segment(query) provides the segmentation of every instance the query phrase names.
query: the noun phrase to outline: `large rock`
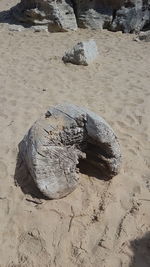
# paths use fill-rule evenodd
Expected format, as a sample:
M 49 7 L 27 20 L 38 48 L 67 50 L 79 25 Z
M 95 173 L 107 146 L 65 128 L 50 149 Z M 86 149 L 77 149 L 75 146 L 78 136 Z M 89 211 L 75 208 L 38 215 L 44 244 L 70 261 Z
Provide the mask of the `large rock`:
M 49 32 L 50 31 L 56 32 L 59 31 L 77 30 L 77 25 L 75 16 L 71 1 L 72 0 L 22 0 L 19 4 L 12 8 L 12 13 L 14 17 L 18 20 L 22 22 L 29 23 L 37 25 L 48 25 Z
M 81 0 L 73 0 L 74 4 L 75 11 L 77 19 L 78 25 L 79 27 L 86 28 L 98 29 L 107 28 L 109 27 L 113 18 L 113 10 L 112 6 L 104 1 L 94 0 L 93 1 L 87 0 L 79 1 Z
M 78 65 L 83 65 L 87 66 L 88 65 L 95 60 L 98 54 L 97 46 L 94 40 L 89 40 L 91 41 L 81 42 L 80 42 L 73 47 L 70 51 L 66 52 L 62 59 L 65 63 L 69 62 Z
M 111 30 L 118 31 L 116 30 L 120 30 L 123 32 L 127 33 L 138 32 L 144 28 L 142 27 L 144 27 L 150 23 L 150 2 L 146 4 L 146 2 L 141 0 L 137 1 L 136 0 L 132 1 L 129 1 L 120 8 L 122 9 L 117 10 L 113 21 L 112 22 L 111 26 Z
M 150 22 L 150 1 L 140 0 L 128 0 L 124 1 L 120 0 L 108 0 L 104 1 L 96 0 L 90 1 L 92 0 L 82 0 L 84 1 L 77 0 L 73 0 L 77 19 L 79 27 L 88 28 L 98 29 L 105 28 L 115 31 L 120 30 L 124 32 L 128 32 L 139 31 L 146 25 Z
M 72 105 L 68 104 L 66 105 L 59 105 L 53 108 L 50 108 L 40 119 L 35 122 L 23 140 L 19 145 L 20 154 L 26 165 L 38 189 L 47 197 L 51 199 L 63 197 L 72 192 L 77 187 L 79 176 L 78 164 L 81 159 L 85 158 L 86 161 L 92 164 L 98 168 L 106 174 L 109 179 L 118 173 L 120 168 L 121 156 L 120 148 L 118 140 L 111 127 L 100 117 L 91 111 Z

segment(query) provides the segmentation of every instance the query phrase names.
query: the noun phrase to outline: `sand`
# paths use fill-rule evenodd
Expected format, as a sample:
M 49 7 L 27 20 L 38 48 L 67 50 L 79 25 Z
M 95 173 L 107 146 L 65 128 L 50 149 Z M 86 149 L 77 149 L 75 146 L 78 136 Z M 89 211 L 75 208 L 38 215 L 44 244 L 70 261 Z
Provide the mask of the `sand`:
M 0 267 L 73 267 L 77 266 L 88 267 L 150 267 L 150 261 L 150 127 L 149 121 L 150 111 L 150 47 L 149 43 L 133 41 L 133 35 L 103 31 L 78 30 L 77 32 L 52 34 L 44 32 L 35 33 L 31 30 L 16 32 L 9 31 L 9 25 L 1 23 L 0 28 L 0 175 Z M 48 107 L 63 102 L 69 102 L 89 108 L 101 116 L 112 126 L 120 141 L 123 157 L 121 173 L 109 181 L 101 180 L 101 173 L 95 174 L 88 170 L 80 175 L 80 182 L 78 188 L 71 194 L 63 199 L 50 201 L 31 198 L 30 194 L 25 194 L 20 187 L 15 185 L 14 178 L 17 160 L 18 144 L 33 123 Z M 99 51 L 99 55 L 94 63 L 87 67 L 64 64 L 61 59 L 65 51 L 72 47 L 77 41 L 95 39 Z M 19 1 L 0 0 L 0 11 L 6 10 Z

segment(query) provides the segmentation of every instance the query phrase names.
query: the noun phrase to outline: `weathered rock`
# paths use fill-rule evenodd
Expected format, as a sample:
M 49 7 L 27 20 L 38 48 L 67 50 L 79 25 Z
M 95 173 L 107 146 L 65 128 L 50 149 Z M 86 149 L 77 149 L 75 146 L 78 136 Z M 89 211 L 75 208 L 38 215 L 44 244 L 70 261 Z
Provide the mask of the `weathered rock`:
M 150 42 L 150 29 L 149 31 L 141 32 L 140 33 L 138 37 L 140 41 L 141 40 L 146 42 Z
M 66 104 L 68 105 L 59 105 L 48 110 L 45 115 L 35 122 L 23 140 L 19 145 L 20 154 L 26 165 L 38 189 L 47 197 L 51 199 L 63 197 L 72 192 L 77 186 L 79 177 L 78 164 L 80 159 L 86 158 L 85 160 L 93 164 L 102 171 L 106 171 L 107 177 L 111 178 L 119 172 L 121 159 L 120 147 L 116 136 L 110 126 L 103 119 L 92 112 L 83 108 L 78 107 L 74 105 Z
M 149 5 L 145 6 L 145 8 L 143 4 L 145 2 L 141 0 L 139 1 L 128 2 L 128 6 L 126 8 L 126 5 L 124 6 L 120 9 L 116 11 L 115 17 L 111 25 L 111 30 L 117 31 L 119 30 L 126 33 L 139 32 L 143 27 L 149 23 L 150 23 L 150 12 Z
M 40 25 L 46 25 L 47 23 L 50 32 L 64 31 L 73 30 L 77 30 L 77 25 L 82 28 L 102 29 L 105 28 L 113 31 L 132 32 L 138 32 L 143 29 L 146 25 L 150 24 L 150 0 L 94 0 L 38 0 L 21 0 L 21 2 L 12 9 L 12 13 L 14 17 L 18 20 L 22 22 L 35 24 Z
M 105 28 L 115 31 L 122 30 L 120 31 L 127 32 L 140 31 L 144 26 L 150 23 L 150 1 L 140 0 L 111 0 L 104 1 L 94 0 L 93 1 L 87 0 L 79 1 L 81 0 L 73 0 L 76 14 L 77 20 L 79 27 L 88 28 L 98 29 Z
M 81 0 L 73 0 L 74 4 L 75 11 L 77 19 L 78 26 L 82 28 L 88 28 L 97 29 L 108 28 L 110 25 L 113 18 L 113 9 L 111 5 L 104 1 L 94 0 L 93 1 L 87 0 L 79 1 Z
M 91 41 L 81 42 L 77 43 L 70 51 L 66 52 L 62 59 L 65 63 L 69 62 L 78 65 L 83 65 L 87 66 L 88 65 L 93 61 L 95 60 L 98 54 L 97 46 L 94 40 L 89 40 Z
M 49 31 L 62 31 L 75 30 L 77 29 L 77 25 L 75 16 L 71 1 L 72 0 L 21 0 L 21 2 L 14 7 L 12 9 L 12 13 L 14 17 L 18 20 L 22 22 L 29 23 L 37 25 L 48 25 Z
M 30 27 L 32 28 L 30 29 L 33 29 L 34 32 L 48 32 L 48 25 L 34 25 Z

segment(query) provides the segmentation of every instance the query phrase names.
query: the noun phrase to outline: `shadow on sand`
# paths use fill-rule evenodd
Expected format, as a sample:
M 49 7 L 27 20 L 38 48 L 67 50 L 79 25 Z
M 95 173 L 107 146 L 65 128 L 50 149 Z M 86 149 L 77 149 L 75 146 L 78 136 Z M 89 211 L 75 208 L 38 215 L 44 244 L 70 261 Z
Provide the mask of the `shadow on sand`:
M 1 11 L 0 14 L 0 23 L 7 23 L 12 24 L 13 23 L 12 20 L 12 16 L 10 10 L 6 10 L 8 11 Z
M 5 11 L 1 11 L 0 14 L 0 23 L 6 24 L 13 25 L 21 26 L 25 28 L 30 28 L 32 25 L 21 22 L 20 22 L 13 17 L 11 9 Z
M 138 238 L 130 242 L 131 248 L 131 249 L 133 252 L 133 257 L 132 261 L 129 266 L 130 267 L 150 267 L 150 232 L 147 232 L 142 238 Z

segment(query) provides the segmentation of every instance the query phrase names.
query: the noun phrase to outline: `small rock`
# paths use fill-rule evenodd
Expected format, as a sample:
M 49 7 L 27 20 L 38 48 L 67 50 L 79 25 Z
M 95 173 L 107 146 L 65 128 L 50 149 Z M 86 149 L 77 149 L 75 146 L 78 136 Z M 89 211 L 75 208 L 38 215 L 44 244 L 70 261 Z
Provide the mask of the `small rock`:
M 40 31 L 44 32 L 48 32 L 48 26 L 46 25 L 35 25 L 31 27 L 34 31 L 35 32 L 42 32 Z
M 146 42 L 150 42 L 150 30 L 144 32 L 140 32 L 139 36 L 139 40 L 145 41 Z
M 9 31 L 16 31 L 20 32 L 25 30 L 25 28 L 21 25 L 17 25 L 13 24 L 9 26 Z
M 139 37 L 137 36 L 133 38 L 133 41 L 138 42 L 140 42 Z
M 65 63 L 67 63 L 69 62 L 73 64 L 79 65 L 83 65 L 87 66 L 88 65 L 95 60 L 98 54 L 98 51 L 97 46 L 94 40 L 90 40 L 85 42 L 80 42 L 75 45 L 70 51 L 66 52 L 62 59 Z

